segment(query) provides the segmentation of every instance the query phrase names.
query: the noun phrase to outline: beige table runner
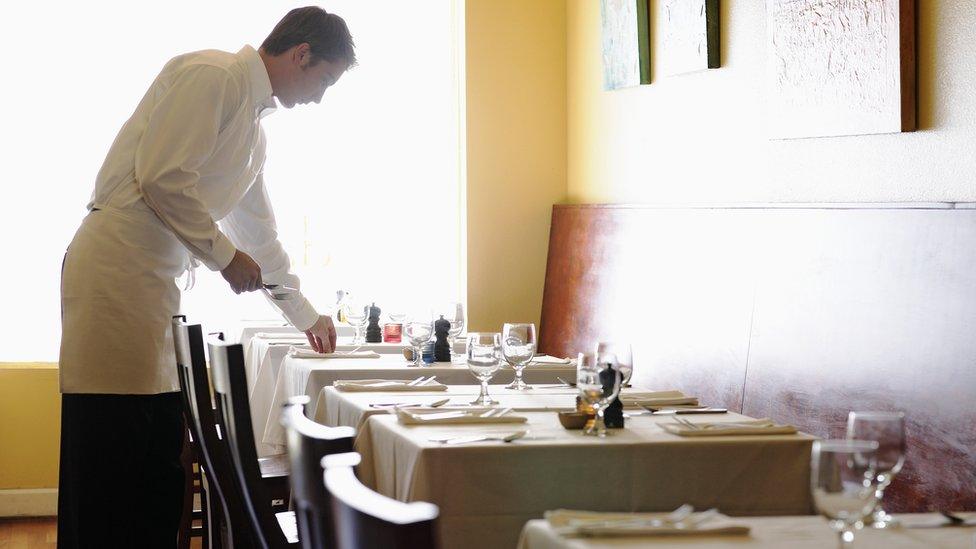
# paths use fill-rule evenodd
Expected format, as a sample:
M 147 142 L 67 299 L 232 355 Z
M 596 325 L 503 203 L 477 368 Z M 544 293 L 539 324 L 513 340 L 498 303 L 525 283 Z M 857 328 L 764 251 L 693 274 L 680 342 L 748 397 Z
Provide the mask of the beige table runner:
M 814 438 L 806 434 L 702 438 L 694 439 L 668 434 L 656 424 L 672 420 L 661 416 L 640 416 L 628 419 L 628 427 L 603 440 L 562 429 L 554 412 L 526 412 L 529 422 L 516 428 L 530 430 L 529 436 L 512 443 L 487 442 L 446 447 L 429 439 L 438 436 L 512 432 L 516 426 L 402 426 L 390 415 L 373 415 L 363 423 L 355 447 L 364 457 L 359 473 L 364 482 L 386 495 L 405 501 L 427 500 L 441 507 L 441 534 L 445 547 L 485 548 L 514 547 L 525 522 L 555 508 L 584 509 L 599 511 L 669 511 L 686 502 L 701 508 L 716 507 L 728 515 L 799 514 L 812 512 L 809 491 L 810 446 Z M 729 421 L 743 420 L 744 416 L 731 413 L 724 416 Z M 721 421 L 710 415 L 708 421 Z

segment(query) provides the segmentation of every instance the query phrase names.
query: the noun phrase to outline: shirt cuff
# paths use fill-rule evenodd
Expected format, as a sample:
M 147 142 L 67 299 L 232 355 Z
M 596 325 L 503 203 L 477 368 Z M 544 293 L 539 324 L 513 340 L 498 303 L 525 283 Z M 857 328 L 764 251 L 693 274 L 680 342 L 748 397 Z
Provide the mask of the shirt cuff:
M 212 255 L 209 261 L 204 262 L 211 271 L 220 271 L 227 267 L 233 259 L 237 251 L 236 246 L 223 233 L 218 231 Z
M 311 328 L 318 320 L 320 316 L 308 300 L 302 297 L 301 303 L 293 308 L 287 307 L 292 310 L 286 310 L 283 306 L 282 312 L 291 324 L 297 329 L 301 331 L 305 331 Z

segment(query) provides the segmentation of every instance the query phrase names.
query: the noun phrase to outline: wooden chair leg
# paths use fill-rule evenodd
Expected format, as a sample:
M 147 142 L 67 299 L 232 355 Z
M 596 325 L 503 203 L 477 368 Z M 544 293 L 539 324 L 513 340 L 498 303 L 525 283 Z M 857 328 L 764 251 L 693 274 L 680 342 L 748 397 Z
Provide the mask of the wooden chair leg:
M 194 472 L 193 470 L 194 458 L 193 446 L 189 437 L 189 431 L 184 429 L 184 439 L 183 450 L 180 457 L 184 470 L 184 495 L 183 510 L 178 535 L 178 543 L 177 547 L 180 549 L 189 549 L 191 536 L 194 488 Z

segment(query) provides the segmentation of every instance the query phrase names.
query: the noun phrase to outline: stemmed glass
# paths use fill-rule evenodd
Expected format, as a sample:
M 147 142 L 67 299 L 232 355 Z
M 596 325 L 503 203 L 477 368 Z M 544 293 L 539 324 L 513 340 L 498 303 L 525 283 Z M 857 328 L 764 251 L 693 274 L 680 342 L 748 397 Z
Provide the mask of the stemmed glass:
M 488 394 L 488 384 L 491 379 L 500 368 L 501 346 L 501 335 L 497 333 L 469 333 L 466 342 L 467 361 L 469 370 L 481 384 L 480 396 L 470 404 L 477 405 L 490 405 L 495 403 Z
M 854 539 L 854 531 L 863 526 L 863 519 L 873 511 L 878 501 L 876 462 L 876 453 L 879 447 L 878 442 L 848 439 L 817 441 L 813 443 L 811 466 L 811 486 L 815 506 L 820 513 L 830 520 L 831 527 L 838 531 L 840 548 L 850 547 Z
M 592 406 L 596 412 L 594 424 L 583 433 L 587 435 L 604 437 L 608 434 L 604 420 L 604 413 L 606 409 L 619 393 L 622 375 L 611 362 L 601 362 L 596 353 L 579 353 L 577 364 L 577 385 L 581 399 Z
M 357 301 L 353 301 L 343 305 L 343 314 L 345 321 L 355 328 L 355 334 L 352 343 L 354 345 L 363 345 L 365 342 L 365 335 L 363 330 L 368 322 L 368 306 L 364 303 Z
M 505 360 L 515 370 L 515 379 L 504 388 L 522 391 L 531 389 L 530 385 L 526 384 L 522 378 L 523 370 L 535 355 L 537 344 L 535 325 L 530 323 L 504 323 L 502 337 L 502 353 Z
M 601 362 L 611 362 L 622 375 L 621 385 L 626 387 L 629 383 L 633 372 L 633 366 L 632 349 L 630 343 L 616 342 L 598 342 L 596 348 L 597 360 Z
M 874 528 L 884 528 L 894 525 L 897 519 L 883 510 L 881 503 L 885 490 L 904 464 L 906 445 L 904 412 L 889 412 L 853 411 L 849 413 L 847 427 L 847 438 L 878 442 L 879 447 L 876 453 L 877 494 L 878 502 L 871 516 L 870 526 Z
M 404 333 L 412 345 L 414 352 L 414 366 L 423 366 L 422 353 L 422 347 L 430 338 L 433 333 L 433 322 L 429 317 L 425 319 L 418 317 L 407 321 L 404 327 Z

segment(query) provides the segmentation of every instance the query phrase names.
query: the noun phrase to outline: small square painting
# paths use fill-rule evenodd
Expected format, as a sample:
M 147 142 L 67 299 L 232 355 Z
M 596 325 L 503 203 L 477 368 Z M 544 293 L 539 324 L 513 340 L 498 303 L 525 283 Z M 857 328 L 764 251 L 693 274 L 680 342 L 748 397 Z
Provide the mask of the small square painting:
M 658 53 L 661 70 L 666 75 L 675 75 L 719 67 L 719 19 L 718 0 L 660 0 L 661 38 L 661 45 Z
M 609 90 L 631 87 L 650 83 L 648 0 L 601 0 L 602 32 L 602 51 L 604 74 L 604 89 Z

